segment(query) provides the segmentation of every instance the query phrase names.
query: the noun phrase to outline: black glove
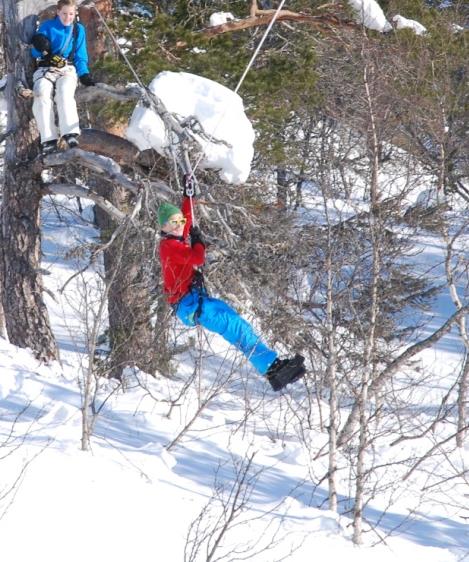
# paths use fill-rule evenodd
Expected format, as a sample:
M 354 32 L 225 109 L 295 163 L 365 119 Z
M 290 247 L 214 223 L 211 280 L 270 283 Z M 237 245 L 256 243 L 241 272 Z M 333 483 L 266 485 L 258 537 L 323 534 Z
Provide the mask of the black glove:
M 203 239 L 202 233 L 199 227 L 197 226 L 191 226 L 190 230 L 189 231 L 191 242 L 191 247 L 193 247 L 197 242 L 205 247 L 205 243 Z
M 193 176 L 189 174 L 184 174 L 183 179 L 183 195 L 186 197 L 190 196 L 192 198 L 195 194 L 195 183 L 194 176 Z
M 88 73 L 81 75 L 79 78 L 80 82 L 85 86 L 95 86 L 96 83 L 95 82 L 89 73 Z
M 33 36 L 31 41 L 33 46 L 37 51 L 41 52 L 42 56 L 45 57 L 51 54 L 51 44 L 49 39 L 45 34 L 38 33 Z
M 199 289 L 199 290 L 204 288 L 204 279 L 203 274 L 201 270 L 194 270 L 193 277 L 191 283 L 191 287 L 194 288 Z

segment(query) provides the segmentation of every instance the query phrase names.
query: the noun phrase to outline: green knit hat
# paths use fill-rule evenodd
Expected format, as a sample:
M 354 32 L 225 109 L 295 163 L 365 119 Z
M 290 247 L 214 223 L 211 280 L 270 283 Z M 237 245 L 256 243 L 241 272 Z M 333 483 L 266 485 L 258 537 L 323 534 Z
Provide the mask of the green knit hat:
M 179 208 L 172 204 L 164 202 L 160 206 L 158 210 L 158 221 L 160 226 L 164 226 L 173 215 L 182 213 Z

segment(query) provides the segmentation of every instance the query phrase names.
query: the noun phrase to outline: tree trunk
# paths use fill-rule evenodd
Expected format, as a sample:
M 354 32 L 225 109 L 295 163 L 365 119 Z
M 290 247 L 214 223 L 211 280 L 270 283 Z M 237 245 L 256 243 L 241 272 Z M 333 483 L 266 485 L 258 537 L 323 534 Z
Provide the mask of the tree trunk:
M 145 264 L 153 249 L 147 233 L 129 226 L 104 253 L 104 261 L 108 291 L 108 308 L 111 351 L 111 363 L 109 375 L 116 378 L 121 378 L 123 369 L 127 366 L 136 366 L 146 372 L 153 373 L 156 368 L 156 358 L 153 331 L 150 321 L 151 305 L 149 277 L 145 269 Z M 96 213 L 97 222 L 105 242 L 111 236 L 117 224 L 111 220 L 108 214 L 97 208 Z M 121 188 L 112 186 L 110 201 L 119 209 L 126 211 L 129 206 L 129 194 Z M 98 190 L 107 192 L 109 198 L 109 186 L 100 185 Z
M 32 119 L 31 100 L 24 100 L 17 94 L 16 85 L 20 82 L 25 83 L 26 72 L 31 63 L 28 46 L 21 41 L 31 30 L 33 4 L 23 3 L 18 5 L 12 0 L 3 0 L 4 21 L 6 32 L 3 37 L 5 58 L 8 81 L 6 96 L 8 103 L 8 129 L 15 132 L 6 141 L 3 198 L 1 215 L 2 225 L 1 241 L 2 245 L 1 265 L 3 272 L 2 302 L 4 311 L 6 328 L 10 342 L 21 347 L 30 347 L 38 359 L 46 361 L 58 358 L 58 350 L 50 326 L 48 314 L 43 298 L 43 284 L 40 269 L 40 240 L 41 164 L 36 159 L 38 154 L 37 131 Z

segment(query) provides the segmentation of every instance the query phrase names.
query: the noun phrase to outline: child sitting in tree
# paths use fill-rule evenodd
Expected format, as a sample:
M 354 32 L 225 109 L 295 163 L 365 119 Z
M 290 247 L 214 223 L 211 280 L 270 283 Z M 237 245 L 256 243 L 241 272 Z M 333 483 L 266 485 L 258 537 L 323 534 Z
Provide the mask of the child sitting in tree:
M 172 306 L 177 317 L 187 326 L 194 326 L 198 324 L 220 335 L 244 354 L 260 374 L 266 376 L 275 392 L 305 375 L 304 358 L 299 355 L 289 359 L 279 359 L 277 353 L 265 345 L 255 333 L 251 325 L 232 308 L 222 300 L 209 297 L 204 287 L 201 273 L 196 269 L 205 263 L 205 245 L 199 228 L 192 225 L 191 201 L 187 194 L 187 184 L 185 185 L 182 209 L 168 203 L 163 203 L 158 209 L 158 221 L 161 227 L 161 240 L 159 249 L 165 293 L 168 301 Z
M 33 113 L 40 133 L 43 155 L 56 150 L 59 136 L 63 138 L 70 148 L 77 147 L 80 132 L 75 93 L 78 78 L 84 86 L 91 86 L 95 84 L 89 72 L 85 29 L 83 25 L 74 21 L 76 16 L 76 7 L 75 0 L 59 0 L 57 4 L 57 14 L 55 18 L 42 22 L 32 39 L 32 55 L 36 60 L 38 67 L 33 76 Z M 54 97 L 57 106 L 58 120 L 58 129 L 55 122 Z

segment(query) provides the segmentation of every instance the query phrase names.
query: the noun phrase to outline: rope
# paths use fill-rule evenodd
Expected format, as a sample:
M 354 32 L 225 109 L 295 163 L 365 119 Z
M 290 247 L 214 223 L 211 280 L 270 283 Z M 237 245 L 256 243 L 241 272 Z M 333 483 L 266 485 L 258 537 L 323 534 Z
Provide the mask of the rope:
M 92 6 L 98 15 L 102 23 L 112 40 L 117 49 L 131 71 L 139 86 L 146 91 L 147 89 L 145 85 L 142 82 L 140 78 L 127 57 L 121 48 L 115 37 L 102 15 L 94 3 Z
M 237 94 L 242 85 L 246 77 L 253 65 L 263 45 L 275 22 L 286 1 L 287 0 L 281 0 L 281 1 L 274 15 L 262 37 L 257 47 L 243 73 L 234 91 Z M 213 137 L 226 113 L 227 109 L 225 108 L 214 128 L 211 134 Z M 203 149 L 193 168 L 193 172 L 195 172 L 203 158 L 204 154 L 204 150 Z M 206 141 L 204 148 L 208 145 L 208 141 Z
M 143 83 L 127 57 L 121 48 L 115 37 L 96 5 L 92 4 L 93 7 L 114 44 L 132 73 L 137 82 L 158 114 L 161 114 L 155 100 L 155 96 Z M 238 93 L 247 75 L 251 69 L 262 47 L 286 1 L 282 0 L 281 1 L 264 33 L 251 58 L 236 86 L 234 92 Z M 209 142 L 207 139 L 194 166 L 191 166 L 186 148 L 183 146 L 183 156 L 181 166 L 188 177 L 189 181 L 196 181 L 195 172 L 199 166 L 204 156 L 204 150 Z M 213 137 L 226 113 L 227 109 L 226 107 L 217 122 L 210 136 Z M 196 225 L 192 198 L 193 194 L 189 195 L 192 223 Z M 184 129 L 176 133 L 180 136 Z M 176 159 L 174 152 L 172 156 Z

